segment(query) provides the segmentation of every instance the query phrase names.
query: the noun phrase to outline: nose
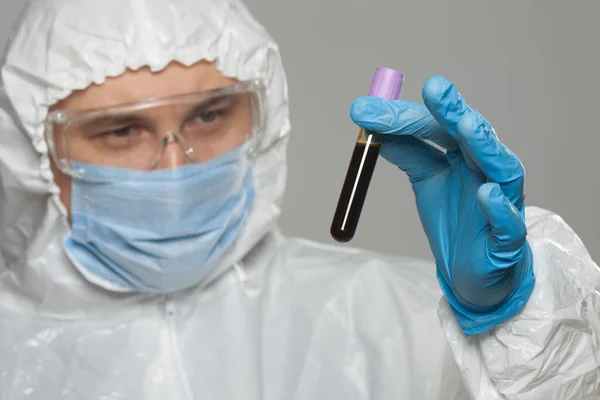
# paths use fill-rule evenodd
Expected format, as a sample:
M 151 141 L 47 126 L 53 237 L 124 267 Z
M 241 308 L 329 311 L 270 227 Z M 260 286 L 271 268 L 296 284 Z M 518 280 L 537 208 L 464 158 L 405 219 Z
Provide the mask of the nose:
M 192 163 L 196 161 L 195 153 L 183 136 L 179 133 L 170 133 L 161 140 L 161 146 L 157 158 L 153 161 L 152 166 L 153 169 L 171 169 L 180 167 Z

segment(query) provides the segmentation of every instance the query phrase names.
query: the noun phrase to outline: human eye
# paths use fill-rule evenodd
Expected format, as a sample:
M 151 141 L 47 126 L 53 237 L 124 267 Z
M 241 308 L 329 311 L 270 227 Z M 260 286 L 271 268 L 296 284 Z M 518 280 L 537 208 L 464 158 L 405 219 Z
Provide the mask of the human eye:
M 226 108 L 217 108 L 201 110 L 197 110 L 191 116 L 187 122 L 188 125 L 193 124 L 215 125 L 222 121 L 227 115 L 229 110 L 225 107 Z
M 131 125 L 103 130 L 94 134 L 92 139 L 102 142 L 103 145 L 113 148 L 126 148 L 135 145 L 141 136 L 143 130 L 139 127 Z
M 184 124 L 184 133 L 197 138 L 217 134 L 223 130 L 227 125 L 227 119 L 230 112 L 230 107 L 216 106 L 196 110 L 192 113 L 190 113 Z
M 121 138 L 131 136 L 136 133 L 136 128 L 132 126 L 128 126 L 124 127 L 121 127 L 117 129 L 109 130 L 110 131 L 101 132 L 100 135 L 106 137 L 116 137 Z

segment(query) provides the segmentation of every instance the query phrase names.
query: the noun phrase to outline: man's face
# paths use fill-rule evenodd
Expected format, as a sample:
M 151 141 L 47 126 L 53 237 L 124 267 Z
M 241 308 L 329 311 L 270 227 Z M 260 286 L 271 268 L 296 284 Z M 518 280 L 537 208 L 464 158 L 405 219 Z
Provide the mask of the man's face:
M 93 85 L 86 89 L 72 94 L 52 107 L 51 111 L 59 109 L 78 110 L 100 109 L 128 103 L 133 103 L 150 98 L 161 98 L 229 86 L 237 82 L 233 79 L 224 77 L 216 68 L 215 63 L 201 62 L 190 67 L 185 67 L 177 63 L 173 63 L 159 73 L 152 73 L 147 67 L 136 71 L 129 71 L 118 77 L 109 79 L 101 85 Z M 176 106 L 162 108 L 157 111 L 146 112 L 142 117 L 152 121 L 155 131 L 164 134 L 181 131 L 181 116 Z M 191 162 L 181 146 L 176 143 L 165 146 L 158 163 L 155 168 L 172 168 Z M 62 172 L 53 161 L 51 165 L 55 181 L 61 192 L 60 198 L 70 215 L 71 191 L 71 177 Z M 74 151 L 81 160 L 97 160 L 100 153 L 99 146 L 83 146 Z M 117 149 L 107 154 L 117 156 L 124 138 L 114 134 L 107 145 L 113 145 Z M 226 143 L 240 140 L 232 136 L 231 139 L 221 139 L 215 146 L 222 147 L 222 152 L 240 143 Z M 237 118 L 237 123 L 252 125 L 250 113 L 242 110 Z M 248 111 L 251 107 L 249 102 L 243 107 L 237 107 Z M 122 157 L 130 162 L 137 161 L 131 158 Z M 103 143 L 104 148 L 112 149 Z

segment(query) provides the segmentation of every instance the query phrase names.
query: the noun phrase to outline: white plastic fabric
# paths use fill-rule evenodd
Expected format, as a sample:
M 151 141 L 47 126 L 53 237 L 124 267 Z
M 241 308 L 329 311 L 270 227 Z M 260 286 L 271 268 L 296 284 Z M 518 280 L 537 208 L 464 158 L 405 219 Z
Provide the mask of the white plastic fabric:
M 443 299 L 438 307 L 440 293 L 432 264 L 343 247 L 326 246 L 281 236 L 276 226 L 286 175 L 285 152 L 289 130 L 286 81 L 277 46 L 238 0 L 37 0 L 30 5 L 14 35 L 1 72 L 7 96 L 0 101 L 0 400 L 232 399 L 259 400 L 342 399 L 467 399 L 470 392 L 477 399 L 592 399 L 600 397 L 600 273 L 576 235 L 558 217 L 538 209 L 528 209 L 528 220 L 538 282 L 532 300 L 521 314 L 485 335 L 464 339 Z M 255 166 L 257 198 L 243 234 L 221 264 L 200 287 L 168 296 L 115 294 L 96 287 L 79 274 L 66 257 L 61 243 L 69 228 L 50 170 L 42 126 L 48 107 L 71 92 L 144 65 L 158 71 L 174 60 L 190 65 L 202 59 L 215 60 L 223 74 L 245 80 L 259 77 L 269 84 L 267 139 Z
M 530 207 L 527 212 L 528 239 L 534 254 L 534 268 L 536 276 L 536 285 L 527 306 L 517 317 L 502 324 L 486 334 L 465 338 L 455 321 L 448 303 L 442 300 L 439 313 L 442 326 L 469 391 L 475 399 L 516 399 L 523 400 L 600 399 L 600 270 L 591 258 L 580 239 L 560 217 L 542 209 Z

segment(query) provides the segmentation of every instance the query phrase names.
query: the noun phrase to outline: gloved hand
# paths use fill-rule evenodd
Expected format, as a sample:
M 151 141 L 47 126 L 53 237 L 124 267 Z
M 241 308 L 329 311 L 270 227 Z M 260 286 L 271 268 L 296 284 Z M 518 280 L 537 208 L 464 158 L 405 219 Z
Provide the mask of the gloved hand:
M 468 106 L 452 84 L 442 77 L 434 77 L 427 82 L 423 90 L 424 105 L 402 100 L 393 101 L 367 96 L 356 99 L 351 108 L 351 117 L 356 124 L 373 132 L 382 134 L 381 156 L 407 173 L 415 195 L 419 215 L 436 261 L 438 281 L 466 335 L 481 333 L 512 317 L 524 307 L 534 287 L 532 252 L 526 240 L 526 227 L 524 219 L 524 171 L 520 160 L 499 141 L 493 128 L 485 118 Z M 445 154 L 423 140 L 435 143 L 447 150 Z

